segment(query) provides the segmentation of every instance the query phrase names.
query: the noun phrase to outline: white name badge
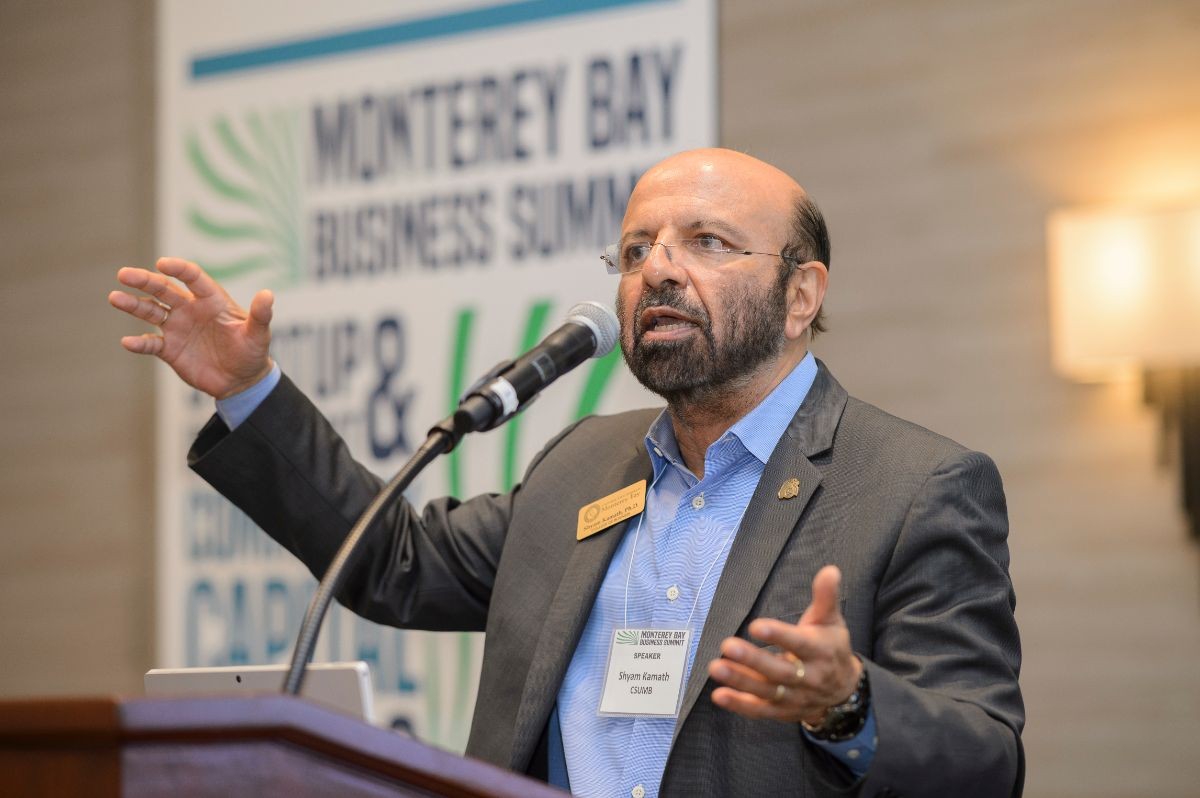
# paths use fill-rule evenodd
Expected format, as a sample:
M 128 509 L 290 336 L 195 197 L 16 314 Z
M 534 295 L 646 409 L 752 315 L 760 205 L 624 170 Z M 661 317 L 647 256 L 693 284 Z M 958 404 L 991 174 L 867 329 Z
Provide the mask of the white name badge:
M 605 679 L 598 713 L 602 715 L 623 716 L 676 717 L 679 709 L 691 633 L 689 629 L 615 629 L 610 647 Z

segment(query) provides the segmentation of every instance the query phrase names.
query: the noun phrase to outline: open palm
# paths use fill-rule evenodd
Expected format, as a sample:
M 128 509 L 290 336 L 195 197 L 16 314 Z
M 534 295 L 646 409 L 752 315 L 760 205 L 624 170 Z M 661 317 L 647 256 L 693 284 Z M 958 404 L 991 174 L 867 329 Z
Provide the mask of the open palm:
M 160 258 L 155 265 L 157 272 L 131 267 L 119 269 L 117 276 L 120 284 L 143 293 L 112 291 L 108 301 L 115 308 L 159 327 L 159 332 L 123 337 L 120 344 L 130 352 L 156 356 L 165 362 L 189 385 L 218 399 L 225 398 L 255 384 L 270 371 L 269 344 L 273 297 L 268 290 L 259 291 L 253 298 L 248 312 L 235 302 L 222 287 L 194 263 L 176 258 Z

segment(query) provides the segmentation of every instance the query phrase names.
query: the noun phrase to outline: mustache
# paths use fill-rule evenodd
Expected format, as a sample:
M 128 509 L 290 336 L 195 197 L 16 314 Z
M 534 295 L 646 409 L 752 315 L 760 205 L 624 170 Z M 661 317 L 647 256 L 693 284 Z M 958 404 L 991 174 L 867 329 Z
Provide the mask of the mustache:
M 694 320 L 706 331 L 710 328 L 709 318 L 703 306 L 689 301 L 684 291 L 680 287 L 663 285 L 657 288 L 644 290 L 633 313 L 634 337 L 638 338 L 645 332 L 641 320 L 643 312 L 652 307 L 670 308 Z

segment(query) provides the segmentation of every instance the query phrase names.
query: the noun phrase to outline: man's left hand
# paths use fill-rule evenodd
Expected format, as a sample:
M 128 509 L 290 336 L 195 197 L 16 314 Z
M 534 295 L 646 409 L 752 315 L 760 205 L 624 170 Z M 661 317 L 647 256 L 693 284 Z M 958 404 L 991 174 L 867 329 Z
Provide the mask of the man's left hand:
M 755 619 L 748 628 L 751 636 L 779 649 L 778 654 L 737 637 L 726 638 L 721 645 L 721 657 L 709 663 L 709 676 L 723 685 L 713 691 L 712 700 L 717 706 L 750 717 L 820 725 L 828 709 L 849 700 L 864 666 L 851 650 L 849 631 L 841 614 L 838 596 L 841 574 L 836 566 L 829 565 L 821 569 L 814 578 L 811 604 L 796 624 L 765 618 Z

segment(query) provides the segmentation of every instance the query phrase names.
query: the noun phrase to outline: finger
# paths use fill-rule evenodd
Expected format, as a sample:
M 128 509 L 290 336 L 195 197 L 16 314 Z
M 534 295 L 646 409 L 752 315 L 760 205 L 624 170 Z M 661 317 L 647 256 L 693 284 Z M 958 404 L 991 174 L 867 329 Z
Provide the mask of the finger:
M 118 281 L 129 287 L 141 290 L 152 280 L 160 280 L 164 279 L 162 276 L 141 268 L 135 267 L 124 267 L 118 270 L 117 275 Z
M 120 339 L 121 346 L 134 354 L 157 355 L 163 351 L 164 341 L 162 335 L 148 334 L 137 336 L 125 336 Z
M 155 325 L 162 325 L 166 321 L 170 311 L 160 303 L 149 297 L 136 297 L 121 291 L 114 291 L 109 294 L 109 301 L 112 306 L 137 318 Z
M 794 719 L 797 715 L 797 709 L 765 700 L 753 694 L 739 691 L 729 687 L 717 687 L 712 694 L 712 701 L 719 707 L 748 717 L 760 719 L 787 720 Z
M 119 310 L 129 313 L 133 313 L 136 309 L 138 305 L 139 298 L 125 292 L 113 290 L 109 293 L 108 300 L 110 305 Z
M 754 695 L 765 701 L 775 697 L 777 690 L 777 683 L 766 680 L 760 673 L 749 667 L 727 659 L 719 658 L 709 663 L 709 676 L 724 685 L 740 691 Z
M 214 280 L 195 263 L 178 258 L 165 257 L 159 259 L 155 265 L 159 272 L 179 280 L 190 290 L 195 297 L 201 299 L 216 295 L 223 292 L 218 283 Z
M 273 316 L 273 304 L 274 298 L 272 292 L 266 288 L 256 293 L 252 299 L 247 324 L 249 333 L 258 338 L 265 338 L 269 340 L 269 325 Z
M 721 644 L 721 652 L 724 657 L 753 670 L 770 683 L 772 691 L 775 684 L 798 685 L 804 680 L 798 676 L 797 662 L 737 638 L 728 638 Z
M 120 283 L 129 287 L 139 289 L 150 279 L 156 276 L 147 270 L 135 267 L 121 267 L 117 273 L 117 278 Z
M 832 656 L 832 646 L 834 641 L 828 640 L 829 630 L 823 627 L 813 625 L 803 626 L 767 618 L 760 618 L 750 623 L 749 632 L 754 638 L 768 644 L 773 645 L 809 664 L 826 660 Z
M 836 625 L 842 623 L 839 599 L 839 592 L 841 573 L 837 566 L 827 565 L 820 570 L 814 578 L 812 590 L 812 601 L 800 620 L 800 624 Z
M 118 282 L 126 286 L 140 290 L 154 297 L 161 303 L 173 308 L 190 300 L 190 296 L 182 291 L 177 284 L 161 275 L 143 269 L 132 267 L 125 267 L 117 271 Z

